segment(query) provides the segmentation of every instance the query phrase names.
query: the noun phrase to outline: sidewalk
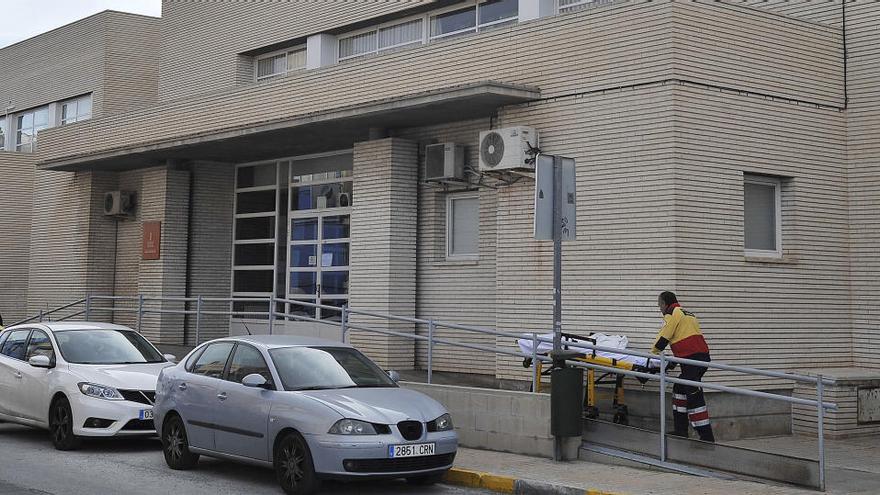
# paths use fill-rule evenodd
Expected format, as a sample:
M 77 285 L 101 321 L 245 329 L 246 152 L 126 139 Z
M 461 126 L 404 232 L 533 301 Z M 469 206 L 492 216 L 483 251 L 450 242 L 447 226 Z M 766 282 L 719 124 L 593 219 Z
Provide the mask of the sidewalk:
M 816 491 L 791 487 L 745 481 L 730 481 L 580 461 L 556 463 L 548 459 L 506 453 L 460 448 L 455 464 L 456 469 L 488 473 L 498 476 L 489 480 L 496 486 L 496 491 L 513 493 L 502 488 L 510 485 L 512 480 L 523 480 L 525 485 L 531 485 L 529 491 L 519 490 L 519 493 L 554 494 L 594 493 L 602 495 L 816 495 Z M 838 441 L 828 441 L 827 493 L 834 495 L 877 495 L 880 491 L 880 467 L 876 464 L 880 456 L 880 437 Z M 772 445 L 774 451 L 809 456 L 816 440 L 794 437 L 784 437 L 736 442 L 737 445 L 753 448 Z M 475 486 L 467 479 L 467 472 L 457 484 Z M 457 482 L 454 478 L 447 482 Z M 484 484 L 484 488 L 494 488 Z M 557 485 L 554 490 L 549 485 Z

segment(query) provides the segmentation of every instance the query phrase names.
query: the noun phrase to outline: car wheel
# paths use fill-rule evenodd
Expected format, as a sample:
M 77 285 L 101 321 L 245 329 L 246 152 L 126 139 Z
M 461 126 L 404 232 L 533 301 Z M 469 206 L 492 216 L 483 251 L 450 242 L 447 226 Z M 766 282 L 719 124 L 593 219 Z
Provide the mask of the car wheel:
M 426 486 L 441 482 L 445 473 L 445 472 L 419 476 L 410 477 L 406 478 L 407 483 L 418 486 Z
M 58 450 L 64 451 L 75 450 L 81 446 L 82 439 L 73 433 L 73 417 L 69 402 L 66 397 L 60 397 L 51 404 L 49 416 L 50 430 L 54 447 Z
M 176 415 L 169 415 L 163 424 L 161 441 L 163 446 L 163 452 L 166 463 L 171 469 L 178 470 L 185 470 L 194 468 L 198 461 L 199 455 L 191 452 L 188 447 L 188 440 L 182 419 Z
M 302 436 L 294 431 L 285 435 L 279 442 L 274 454 L 274 466 L 278 481 L 285 493 L 292 495 L 306 495 L 314 493 L 319 487 L 320 483 L 315 473 L 312 458 L 307 444 Z

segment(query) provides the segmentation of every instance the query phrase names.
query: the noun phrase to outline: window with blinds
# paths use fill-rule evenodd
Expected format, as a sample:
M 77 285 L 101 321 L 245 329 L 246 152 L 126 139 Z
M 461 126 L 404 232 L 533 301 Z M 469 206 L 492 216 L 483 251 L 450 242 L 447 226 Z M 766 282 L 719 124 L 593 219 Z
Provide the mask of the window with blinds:
M 610 4 L 613 0 L 559 0 L 558 6 L 560 13 L 566 13 L 600 6 Z
M 371 30 L 343 37 L 339 41 L 339 61 L 347 60 L 415 44 L 420 44 L 424 42 L 424 18 L 417 18 L 389 25 L 381 26 Z
M 255 60 L 256 68 L 256 80 L 258 81 L 283 76 L 293 71 L 305 69 L 306 65 L 306 49 L 303 47 L 282 52 L 278 52 L 260 56 Z

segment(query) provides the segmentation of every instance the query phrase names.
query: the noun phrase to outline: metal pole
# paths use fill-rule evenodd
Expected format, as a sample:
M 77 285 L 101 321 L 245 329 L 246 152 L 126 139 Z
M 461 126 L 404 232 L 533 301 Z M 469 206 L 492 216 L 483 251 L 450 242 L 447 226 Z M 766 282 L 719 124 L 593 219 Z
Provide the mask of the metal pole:
M 342 306 L 341 313 L 341 334 L 342 338 L 341 341 L 345 344 L 348 328 L 348 319 L 349 315 L 348 306 L 347 304 Z
M 553 279 L 554 284 L 553 293 L 554 297 L 553 304 L 553 327 L 554 331 L 553 346 L 554 354 L 561 352 L 562 310 L 561 287 L 562 283 L 562 252 L 561 229 L 562 181 L 561 158 L 554 155 L 553 162 Z M 563 461 L 563 438 L 556 436 L 554 440 L 554 461 Z
M 432 370 L 433 351 L 434 339 L 435 323 L 433 319 L 429 320 L 428 327 L 428 341 L 427 343 L 428 347 L 427 352 L 428 356 L 427 367 L 427 383 L 430 384 L 432 383 Z
M 532 372 L 532 390 L 535 394 L 539 392 L 538 387 L 538 361 L 537 354 L 538 340 L 537 333 L 532 333 L 532 363 L 533 367 Z
M 43 317 L 44 319 L 43 313 L 44 313 L 42 309 L 40 309 L 39 314 L 39 322 L 43 322 Z
M 824 404 L 823 406 L 824 386 L 822 375 L 818 375 L 817 388 L 817 409 L 818 421 L 817 425 L 818 437 L 819 461 L 819 489 L 824 492 L 826 488 L 825 477 L 825 460 L 824 437 Z
M 91 305 L 91 295 L 87 294 L 85 301 L 85 310 L 84 317 L 86 321 L 90 321 Z
M 142 330 L 142 325 L 144 309 L 144 298 L 143 294 L 138 294 L 138 305 L 137 326 L 137 330 L 140 334 Z
M 269 335 L 273 335 L 274 323 L 274 318 L 275 314 L 274 309 L 275 299 L 274 295 L 269 297 L 269 308 L 268 315 L 269 319 L 268 326 L 268 331 Z
M 201 322 L 202 300 L 202 295 L 198 295 L 196 303 L 196 312 L 195 335 L 195 346 L 198 346 L 200 343 L 200 326 Z
M 660 419 L 660 458 L 661 462 L 666 462 L 666 413 L 665 406 L 666 376 L 666 364 L 665 355 L 661 353 L 660 356 L 660 389 L 659 393 L 660 401 L 660 409 L 659 413 Z

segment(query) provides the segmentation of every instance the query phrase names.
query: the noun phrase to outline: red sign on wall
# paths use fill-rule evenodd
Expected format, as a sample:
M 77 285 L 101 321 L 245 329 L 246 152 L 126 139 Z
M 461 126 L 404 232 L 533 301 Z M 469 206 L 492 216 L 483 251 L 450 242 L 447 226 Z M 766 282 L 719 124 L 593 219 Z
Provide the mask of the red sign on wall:
M 156 221 L 154 222 L 143 222 L 143 260 L 156 260 L 160 259 L 160 248 L 161 222 Z

